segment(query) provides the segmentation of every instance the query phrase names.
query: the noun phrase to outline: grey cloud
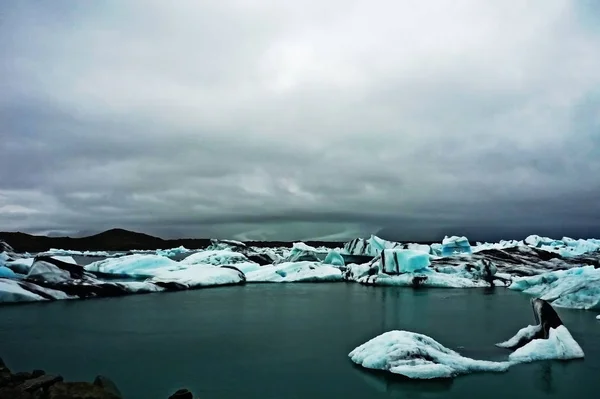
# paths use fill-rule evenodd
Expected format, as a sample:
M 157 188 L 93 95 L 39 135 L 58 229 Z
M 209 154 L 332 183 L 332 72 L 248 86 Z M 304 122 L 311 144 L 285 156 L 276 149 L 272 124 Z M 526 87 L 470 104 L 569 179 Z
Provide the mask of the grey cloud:
M 70 6 L 70 2 L 2 2 L 0 82 L 0 230 L 51 231 L 92 231 L 121 226 L 167 236 L 200 236 L 302 239 L 313 237 L 350 238 L 382 229 L 404 239 L 432 240 L 463 231 L 482 239 L 546 231 L 593 235 L 598 213 L 600 154 L 600 33 L 590 22 L 598 10 L 562 0 L 499 3 L 464 0 L 451 4 L 423 2 L 303 2 L 302 6 L 272 1 L 203 3 L 183 1 L 167 6 L 162 1 L 129 1 Z

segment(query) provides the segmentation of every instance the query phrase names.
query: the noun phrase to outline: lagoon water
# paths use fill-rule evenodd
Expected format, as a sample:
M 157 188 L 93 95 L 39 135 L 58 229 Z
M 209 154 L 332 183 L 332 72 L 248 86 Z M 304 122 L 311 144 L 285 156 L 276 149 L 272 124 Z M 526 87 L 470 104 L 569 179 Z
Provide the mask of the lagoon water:
M 39 368 L 62 374 L 68 380 L 91 380 L 100 373 L 114 380 L 126 398 L 166 398 L 178 388 L 187 387 L 199 398 L 425 398 L 593 398 L 600 394 L 600 324 L 592 312 L 556 309 L 587 355 L 584 360 L 565 362 L 540 362 L 512 367 L 507 373 L 473 374 L 446 381 L 409 381 L 371 372 L 355 366 L 347 356 L 352 349 L 379 334 L 396 328 L 423 333 L 466 356 L 478 359 L 503 360 L 510 353 L 493 345 L 509 338 L 519 329 L 534 322 L 528 296 L 502 288 L 493 291 L 480 289 L 414 289 L 394 287 L 368 287 L 355 284 L 259 284 L 117 298 L 33 304 L 0 307 L 0 355 L 12 370 L 21 371 Z

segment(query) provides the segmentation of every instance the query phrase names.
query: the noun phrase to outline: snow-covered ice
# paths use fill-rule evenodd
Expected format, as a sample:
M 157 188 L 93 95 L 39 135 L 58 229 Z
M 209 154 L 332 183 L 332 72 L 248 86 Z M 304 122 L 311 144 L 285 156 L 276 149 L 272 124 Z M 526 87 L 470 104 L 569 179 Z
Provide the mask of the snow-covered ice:
M 242 263 L 249 263 L 248 259 L 245 255 L 229 250 L 207 250 L 192 254 L 181 261 L 180 263 L 187 265 L 202 264 L 207 264 L 216 266 L 223 265 L 234 265 Z
M 596 269 L 592 266 L 584 266 L 574 268 L 541 274 L 536 276 L 528 277 L 515 278 L 509 288 L 515 290 L 538 297 L 552 303 L 554 306 L 579 309 L 600 309 L 600 269 Z
M 518 362 L 522 363 L 543 360 L 567 360 L 580 358 L 584 358 L 584 353 L 581 347 L 574 339 L 567 328 L 563 324 L 555 328 L 549 328 L 549 337 L 546 339 L 534 339 L 527 344 L 518 349 L 509 355 L 509 361 Z
M 468 373 L 488 371 L 493 372 L 504 372 L 510 367 L 510 362 L 497 362 L 471 359 L 463 356 L 425 335 L 412 332 L 396 330 L 384 333 L 366 342 L 350 352 L 349 356 L 353 362 L 367 368 L 387 371 L 410 378 L 417 379 L 449 378 Z
M 467 254 L 471 254 L 472 250 L 469 241 L 466 237 L 452 236 L 450 237 L 446 236 L 442 242 L 442 256 L 449 256 Z
M 126 276 L 137 278 L 147 278 L 154 277 L 157 272 L 179 270 L 187 267 L 186 265 L 163 256 L 155 255 L 134 254 L 117 258 L 110 258 L 92 263 L 84 267 L 87 271 L 92 272 Z
M 424 252 L 406 249 L 384 249 L 381 254 L 381 262 L 383 266 L 383 271 L 388 274 L 392 274 L 409 273 L 426 269 L 430 264 L 429 254 Z
M 258 270 L 247 273 L 246 276 L 248 282 L 279 282 L 283 283 L 290 282 L 311 282 L 328 281 L 330 282 L 342 280 L 342 273 L 339 268 L 327 265 L 317 262 L 303 261 L 305 262 L 287 262 L 271 266 L 263 266 Z
M 199 266 L 193 266 L 182 270 L 168 271 L 160 273 L 147 281 L 157 284 L 167 284 L 172 283 L 190 288 L 207 287 L 212 286 L 238 284 L 245 282 L 244 274 L 236 270 L 230 268 L 208 265 L 203 265 Z

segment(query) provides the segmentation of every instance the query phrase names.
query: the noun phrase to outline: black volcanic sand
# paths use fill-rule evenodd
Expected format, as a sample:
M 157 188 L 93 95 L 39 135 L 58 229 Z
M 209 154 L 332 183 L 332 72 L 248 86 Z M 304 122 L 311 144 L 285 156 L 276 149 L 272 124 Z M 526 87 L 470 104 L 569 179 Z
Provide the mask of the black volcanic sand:
M 440 398 L 594 398 L 600 391 L 600 326 L 592 312 L 556 309 L 561 318 L 585 351 L 586 359 L 566 362 L 547 361 L 515 366 L 505 373 L 472 374 L 445 381 L 407 381 L 355 367 L 347 356 L 353 348 L 386 331 L 400 329 L 423 333 L 466 356 L 479 359 L 505 360 L 510 352 L 493 345 L 513 336 L 518 329 L 535 322 L 527 295 L 505 289 L 431 289 L 417 290 L 395 287 L 369 287 L 356 284 L 322 284 L 263 284 L 84 301 L 65 301 L 0 308 L 0 355 L 13 370 L 31 370 L 37 368 L 63 375 L 66 380 L 92 381 L 97 374 L 107 375 L 114 381 L 126 398 L 165 398 L 183 386 L 201 398 Z

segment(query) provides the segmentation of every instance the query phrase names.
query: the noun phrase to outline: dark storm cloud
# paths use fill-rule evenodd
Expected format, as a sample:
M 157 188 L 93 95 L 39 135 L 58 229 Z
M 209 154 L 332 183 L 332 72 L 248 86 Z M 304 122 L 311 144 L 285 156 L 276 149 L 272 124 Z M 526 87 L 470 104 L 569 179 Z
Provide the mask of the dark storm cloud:
M 167 236 L 210 236 L 266 239 L 347 238 L 384 229 L 399 238 L 425 240 L 462 232 L 483 239 L 509 238 L 539 231 L 576 235 L 599 235 L 600 156 L 600 31 L 594 23 L 600 14 L 595 5 L 565 1 L 501 2 L 466 0 L 442 2 L 290 2 L 233 0 L 221 2 L 110 1 L 97 3 L 6 1 L 0 5 L 0 150 L 0 230 L 51 231 L 93 231 L 119 226 Z

